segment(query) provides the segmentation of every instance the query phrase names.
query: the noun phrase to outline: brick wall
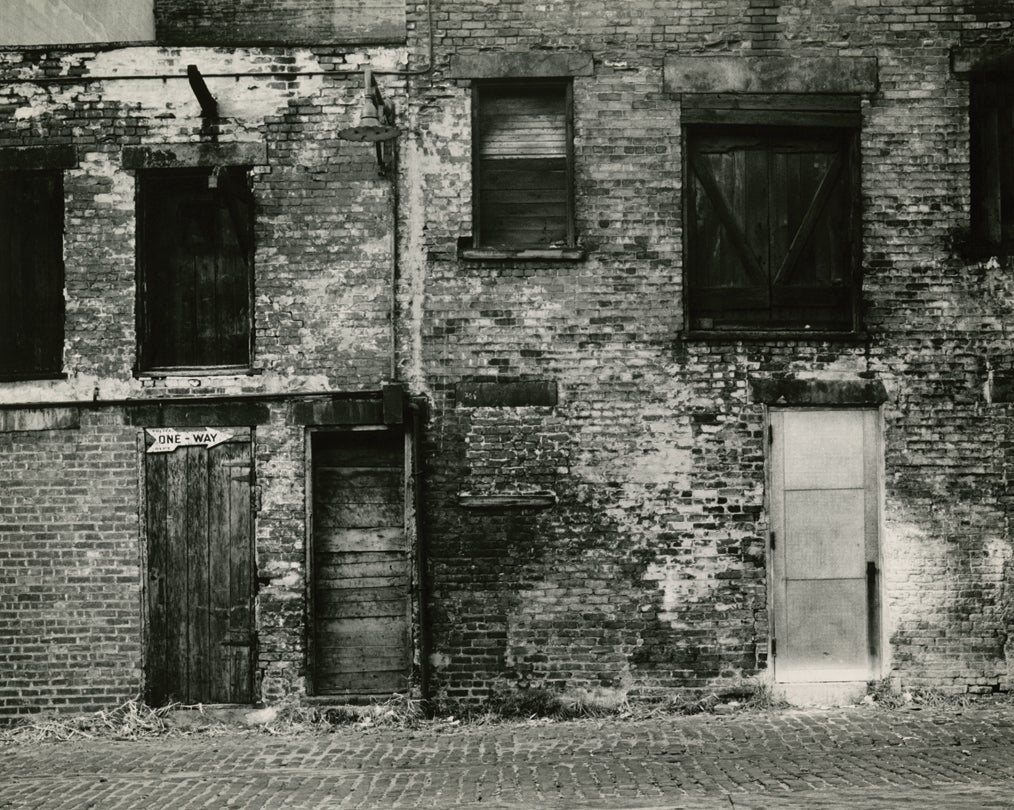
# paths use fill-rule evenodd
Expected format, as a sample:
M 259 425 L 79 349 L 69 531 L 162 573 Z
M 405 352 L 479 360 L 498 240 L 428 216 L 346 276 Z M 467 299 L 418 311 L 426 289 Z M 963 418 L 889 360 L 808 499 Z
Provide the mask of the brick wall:
M 1000 322 L 1010 306 L 1004 280 L 1012 265 L 965 259 L 968 234 L 967 79 L 950 71 L 952 47 L 1012 48 L 1014 5 L 922 6 L 900 0 L 856 5 L 744 1 L 721 3 L 470 3 L 441 3 L 436 76 L 415 114 L 423 136 L 406 145 L 417 196 L 430 202 L 426 219 L 406 223 L 405 244 L 427 251 L 421 347 L 404 361 L 407 377 L 435 397 L 428 512 L 433 581 L 434 685 L 451 696 L 481 698 L 492 686 L 547 684 L 564 690 L 607 686 L 632 695 L 722 683 L 765 670 L 770 625 L 767 610 L 764 408 L 749 394 L 751 378 L 879 379 L 889 391 L 884 413 L 885 500 L 883 537 L 889 673 L 912 685 L 976 692 L 1010 688 L 1008 603 L 1011 549 L 1006 517 L 1006 407 L 987 404 L 982 393 L 988 359 L 1008 351 Z M 778 340 L 709 342 L 682 338 L 681 148 L 679 100 L 661 92 L 664 53 L 877 56 L 880 87 L 863 102 L 862 144 L 865 341 Z M 440 79 L 453 51 L 591 50 L 595 75 L 574 78 L 577 237 L 588 258 L 578 263 L 457 260 L 454 242 L 471 234 L 468 82 Z M 489 483 L 482 470 L 527 469 L 535 481 L 545 465 L 530 449 L 550 435 L 569 460 L 551 479 L 558 505 L 480 510 L 461 507 L 458 495 Z M 550 379 L 560 384 L 560 403 L 537 424 L 515 409 L 472 409 L 454 401 L 456 381 Z M 486 438 L 499 425 L 519 441 L 475 441 L 479 424 Z M 421 294 L 405 280 L 404 301 Z
M 260 627 L 258 681 L 270 697 L 301 687 L 304 653 L 305 535 L 303 425 L 289 424 L 284 397 L 305 392 L 375 392 L 392 376 L 392 185 L 380 175 L 372 145 L 339 141 L 336 131 L 357 121 L 361 104 L 364 65 L 395 67 L 396 54 L 377 49 L 331 52 L 131 48 L 90 51 L 48 49 L 0 55 L 1 149 L 69 145 L 77 151 L 77 165 L 65 171 L 66 332 L 63 379 L 0 383 L 0 400 L 19 432 L 0 432 L 1 577 L 5 580 L 0 606 L 1 717 L 41 708 L 84 710 L 118 703 L 142 692 L 142 535 L 138 522 L 140 422 L 123 427 L 124 409 L 110 401 L 173 397 L 279 395 L 267 423 L 254 428 L 260 505 L 256 524 Z M 135 170 L 125 167 L 124 148 L 180 151 L 179 144 L 204 145 L 206 149 L 258 146 L 267 157 L 248 172 L 255 206 L 253 358 L 251 374 L 136 376 Z M 36 430 L 17 405 L 66 401 L 90 403 L 80 430 Z M 219 104 L 221 119 L 209 129 L 186 79 L 186 65 L 198 64 Z M 388 98 L 400 95 L 398 82 L 384 82 Z M 115 75 L 128 77 L 117 81 L 81 78 Z
M 900 0 L 845 6 L 808 0 L 700 2 L 451 2 L 434 6 L 434 71 L 414 78 L 379 76 L 400 117 L 398 255 L 392 254 L 392 186 L 378 175 L 372 147 L 338 140 L 335 133 L 358 116 L 363 66 L 426 65 L 430 11 L 423 1 L 407 4 L 408 49 L 205 48 L 226 24 L 255 42 L 266 33 L 241 15 L 255 4 L 188 4 L 159 3 L 160 36 L 187 47 L 8 52 L 0 57 L 0 88 L 0 147 L 73 144 L 80 158 L 66 173 L 66 380 L 1 384 L 3 403 L 97 399 L 78 430 L 1 433 L 28 466 L 0 464 L 0 476 L 25 488 L 0 497 L 0 510 L 15 510 L 0 552 L 67 592 L 82 550 L 108 525 L 115 584 L 82 615 L 27 601 L 0 613 L 18 618 L 3 670 L 21 673 L 1 702 L 7 714 L 76 696 L 84 709 L 134 695 L 140 679 L 136 446 L 141 426 L 121 427 L 105 399 L 371 391 L 395 377 L 432 402 L 424 452 L 433 689 L 451 696 L 479 700 L 493 687 L 546 685 L 643 696 L 732 682 L 766 671 L 771 624 L 768 616 L 765 410 L 749 384 L 759 379 L 877 380 L 885 387 L 883 547 L 889 672 L 908 684 L 974 692 L 1010 689 L 1010 406 L 989 394 L 1014 364 L 1005 324 L 1011 313 L 1011 259 L 972 260 L 969 242 L 967 78 L 952 71 L 952 47 L 986 55 L 1014 47 L 1011 3 L 922 6 Z M 679 99 L 662 89 L 665 54 L 877 57 L 879 85 L 862 103 L 864 332 L 862 340 L 689 340 L 683 337 L 682 139 Z M 256 204 L 253 375 L 135 378 L 135 173 L 123 166 L 123 146 L 261 143 L 267 158 L 249 173 Z M 496 51 L 591 51 L 594 71 L 574 78 L 575 188 L 580 261 L 466 260 L 457 251 L 472 233 L 469 81 L 448 78 L 451 55 Z M 254 435 L 258 477 L 259 678 L 268 699 L 304 689 L 305 501 L 304 430 L 279 403 Z M 115 478 L 116 499 L 98 504 L 74 494 L 55 549 L 46 526 L 63 479 L 54 452 L 81 477 Z M 472 403 L 456 398 L 460 383 L 552 381 L 559 401 Z M 273 4 L 294 40 L 343 38 L 312 4 Z M 188 63 L 204 73 L 223 117 L 210 127 L 184 78 Z M 110 678 L 84 676 L 60 646 L 97 635 L 86 660 Z M 111 431 L 109 458 L 95 459 L 89 437 Z M 33 575 L 15 574 L 15 594 L 32 595 Z
M 141 648 L 136 431 L 124 427 L 119 414 L 86 412 L 80 417 L 80 428 L 0 433 L 0 562 L 0 672 L 0 718 L 46 709 L 79 710 L 121 701 L 139 693 Z

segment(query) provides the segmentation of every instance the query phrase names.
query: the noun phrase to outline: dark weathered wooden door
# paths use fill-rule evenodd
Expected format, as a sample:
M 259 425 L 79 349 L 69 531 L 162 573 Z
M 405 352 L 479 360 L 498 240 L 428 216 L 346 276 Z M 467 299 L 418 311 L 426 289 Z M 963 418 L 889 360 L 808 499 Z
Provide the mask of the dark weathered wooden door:
M 227 443 L 212 447 L 181 447 L 172 452 L 145 455 L 145 483 L 147 547 L 147 582 L 146 699 L 152 706 L 174 701 L 189 703 L 247 703 L 252 701 L 253 607 L 254 592 L 251 505 L 251 446 L 248 432 L 230 430 L 237 435 Z
M 879 504 L 878 475 L 879 462 L 878 413 L 874 410 L 780 410 L 771 412 L 772 443 L 771 488 L 773 617 L 775 642 L 774 670 L 778 682 L 864 681 L 873 676 L 879 648 L 878 547 Z
M 407 688 L 411 668 L 410 562 L 405 524 L 404 435 L 397 431 L 353 431 L 313 434 L 313 527 L 311 547 L 313 691 L 317 694 L 357 695 L 387 694 Z

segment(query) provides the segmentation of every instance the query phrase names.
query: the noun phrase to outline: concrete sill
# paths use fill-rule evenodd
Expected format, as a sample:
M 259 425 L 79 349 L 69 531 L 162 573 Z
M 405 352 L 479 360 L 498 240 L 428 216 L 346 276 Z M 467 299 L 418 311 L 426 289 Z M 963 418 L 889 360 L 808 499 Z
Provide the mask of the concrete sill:
M 460 248 L 458 253 L 459 259 L 470 261 L 498 261 L 521 260 L 572 262 L 581 261 L 586 258 L 586 252 L 579 248 L 533 248 L 521 249 L 499 248 Z
M 150 369 L 136 373 L 138 378 L 155 378 L 184 377 L 189 378 L 209 376 L 255 376 L 263 373 L 262 369 L 257 369 L 247 366 L 200 366 L 196 367 L 178 367 Z
M 689 342 L 725 342 L 748 341 L 752 342 L 773 341 L 814 341 L 859 344 L 867 342 L 871 336 L 864 331 L 857 332 L 804 330 L 690 330 L 679 333 L 680 339 Z
M 557 501 L 556 493 L 548 490 L 543 490 L 538 492 L 526 493 L 513 493 L 478 495 L 465 492 L 459 493 L 459 506 L 471 509 L 537 508 L 548 508 L 556 505 Z

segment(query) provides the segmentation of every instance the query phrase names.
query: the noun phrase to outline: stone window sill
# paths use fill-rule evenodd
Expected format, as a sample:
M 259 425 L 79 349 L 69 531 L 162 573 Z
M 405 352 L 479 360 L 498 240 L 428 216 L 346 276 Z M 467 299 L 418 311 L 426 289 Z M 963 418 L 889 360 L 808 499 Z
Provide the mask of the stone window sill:
M 810 330 L 688 330 L 680 333 L 680 338 L 688 342 L 725 342 L 748 341 L 752 342 L 775 341 L 825 341 L 860 344 L 869 341 L 869 334 L 864 331 L 853 332 Z
M 138 372 L 137 378 L 154 378 L 185 377 L 189 378 L 211 376 L 254 376 L 262 374 L 262 370 L 243 365 L 244 366 L 208 366 L 156 368 Z
M 526 248 L 522 249 L 502 248 L 460 248 L 458 255 L 460 259 L 468 261 L 512 261 L 522 260 L 572 262 L 581 261 L 586 258 L 586 252 L 580 248 Z

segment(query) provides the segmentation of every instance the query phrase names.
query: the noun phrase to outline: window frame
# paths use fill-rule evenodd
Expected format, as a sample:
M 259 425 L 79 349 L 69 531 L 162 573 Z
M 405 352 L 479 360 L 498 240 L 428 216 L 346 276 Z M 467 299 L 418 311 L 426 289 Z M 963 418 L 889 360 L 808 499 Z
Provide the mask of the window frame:
M 805 100 L 792 102 L 790 106 L 801 107 L 789 113 L 761 109 L 764 103 L 760 101 L 747 111 L 737 109 L 739 103 L 726 101 L 728 109 L 710 109 L 708 101 L 683 118 L 682 137 L 683 283 L 684 335 L 692 338 L 768 339 L 777 337 L 846 340 L 862 338 L 862 230 L 860 130 L 858 115 L 851 112 L 822 110 L 810 111 Z M 748 317 L 737 322 L 733 314 L 718 324 L 700 325 L 696 322 L 706 318 L 695 313 L 693 301 L 694 254 L 699 247 L 694 244 L 695 227 L 690 219 L 697 213 L 694 204 L 696 175 L 691 165 L 691 152 L 695 141 L 710 138 L 727 138 L 733 140 L 747 137 L 767 141 L 766 153 L 771 156 L 779 138 L 814 140 L 840 141 L 845 162 L 840 171 L 844 173 L 847 186 L 845 197 L 849 208 L 851 231 L 848 238 L 848 318 L 842 317 L 840 326 L 819 323 L 813 327 L 803 322 L 766 324 L 760 319 Z M 767 267 L 768 311 L 772 311 L 776 279 L 771 277 L 772 267 Z M 770 226 L 764 231 L 769 244 L 772 234 Z
M 572 77 L 530 78 L 509 78 L 476 80 L 472 82 L 471 103 L 472 191 L 472 249 L 477 251 L 530 252 L 561 250 L 565 251 L 577 248 L 577 239 L 575 217 L 573 82 Z M 566 241 L 564 245 L 553 244 L 535 245 L 510 244 L 506 245 L 490 244 L 484 239 L 481 213 L 482 201 L 480 133 L 479 123 L 484 91 L 489 88 L 528 91 L 535 95 L 538 89 L 558 88 L 564 90 L 565 150 L 566 169 L 565 212 Z
M 45 258 L 53 261 L 46 265 L 56 274 L 48 282 L 54 319 L 26 324 L 34 354 L 42 347 L 52 352 L 52 364 L 38 363 L 28 367 L 16 368 L 14 363 L 9 369 L 4 362 L 0 362 L 0 381 L 22 381 L 56 379 L 64 379 L 64 355 L 66 339 L 66 263 L 64 257 L 64 235 L 66 218 L 64 172 L 62 168 L 32 167 L 28 168 L 5 168 L 0 171 L 0 183 L 6 175 L 18 178 L 17 182 L 44 181 L 52 186 L 47 198 L 41 205 L 45 207 L 45 214 L 35 210 L 29 214 L 34 227 L 52 226 L 52 235 L 46 235 L 56 243 L 45 242 Z M 38 245 L 42 241 L 37 234 L 33 242 Z M 15 271 L 23 272 L 20 267 Z
M 1005 176 L 1002 163 L 1004 153 L 1014 156 L 1014 88 L 1014 66 L 978 71 L 971 76 L 969 88 L 969 157 L 970 225 L 974 253 L 1000 252 L 1007 255 L 1014 254 L 1014 157 L 1009 157 L 1010 165 Z M 1004 139 L 999 129 L 999 117 L 1005 114 L 1010 118 L 1009 128 Z
M 208 166 L 203 165 L 167 168 L 146 168 L 136 171 L 135 209 L 136 213 L 136 376 L 167 376 L 183 374 L 211 375 L 218 374 L 251 374 L 254 358 L 255 245 L 256 205 L 248 185 L 250 165 Z M 246 267 L 246 359 L 240 363 L 155 365 L 152 361 L 152 348 L 150 340 L 152 320 L 149 314 L 149 274 L 148 261 L 149 229 L 152 225 L 147 207 L 147 186 L 162 176 L 178 183 L 187 178 L 210 178 L 216 175 L 219 189 L 233 185 L 232 190 L 220 192 L 224 194 L 235 192 L 244 193 L 248 213 L 246 218 L 248 244 L 243 245 L 238 232 L 235 239 L 240 243 Z M 228 207 L 228 198 L 221 203 Z M 230 210 L 230 220 L 236 215 Z

